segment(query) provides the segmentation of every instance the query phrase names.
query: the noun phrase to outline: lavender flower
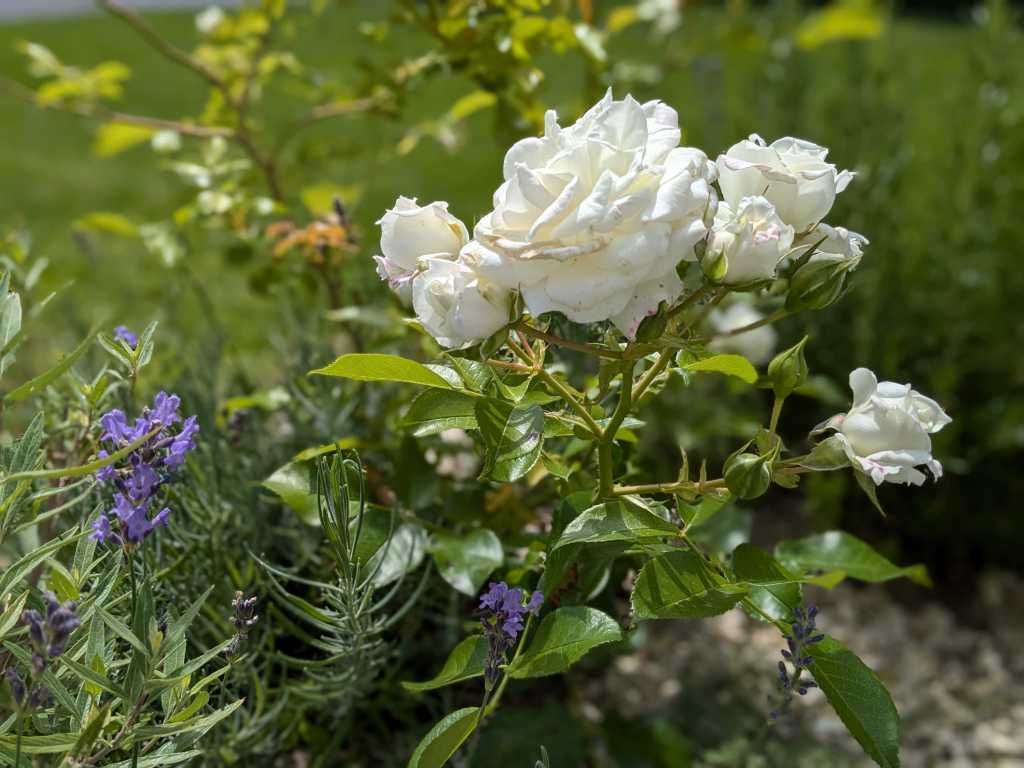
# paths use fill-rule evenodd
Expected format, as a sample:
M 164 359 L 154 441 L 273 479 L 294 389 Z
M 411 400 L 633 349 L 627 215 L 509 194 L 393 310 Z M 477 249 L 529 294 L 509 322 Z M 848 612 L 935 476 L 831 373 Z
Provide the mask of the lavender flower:
M 232 604 L 233 613 L 232 622 L 235 632 L 230 644 L 225 651 L 225 655 L 230 658 L 234 657 L 239 651 L 241 646 L 247 638 L 249 631 L 257 622 L 259 618 L 255 613 L 257 600 L 256 595 L 245 599 L 243 591 L 236 591 Z
M 778 672 L 780 695 L 778 704 L 769 715 L 774 720 L 780 718 L 789 708 L 793 700 L 794 692 L 803 697 L 810 689 L 818 687 L 814 681 L 802 679 L 803 672 L 809 669 L 814 660 L 807 650 L 810 646 L 822 641 L 826 636 L 817 631 L 816 624 L 817 607 L 812 607 L 805 612 L 800 606 L 794 609 L 791 634 L 785 636 L 788 648 L 781 651 L 784 661 L 778 661 Z M 793 673 L 788 672 L 787 662 L 793 666 Z
M 138 335 L 129 330 L 126 326 L 120 325 L 115 328 L 114 334 L 114 338 L 123 342 L 133 350 L 137 348 L 139 340 Z
M 102 543 L 113 538 L 137 544 L 156 528 L 167 523 L 170 509 L 153 503 L 165 485 L 173 480 L 178 469 L 184 464 L 187 454 L 195 448 L 195 437 L 199 430 L 196 416 L 191 416 L 183 421 L 179 413 L 180 397 L 160 391 L 155 397 L 152 406 L 144 409 L 142 414 L 131 424 L 122 410 L 115 409 L 102 416 L 100 422 L 104 430 L 101 439 L 108 446 L 97 453 L 102 458 L 110 455 L 108 448 L 117 451 L 155 431 L 152 437 L 117 464 L 105 466 L 96 473 L 96 480 L 112 489 L 113 507 L 93 522 L 91 538 Z M 119 522 L 119 534 L 111 529 L 111 512 Z M 159 509 L 151 517 L 150 509 Z M 180 429 L 172 429 L 180 423 Z
M 513 647 L 518 636 L 524 627 L 524 620 L 527 613 L 537 616 L 544 601 L 543 595 L 538 591 L 533 592 L 524 605 L 524 592 L 518 588 L 509 588 L 505 582 L 492 582 L 487 592 L 481 597 L 479 607 L 485 637 L 489 644 L 489 652 L 484 666 L 485 684 L 489 691 L 500 677 L 500 669 L 506 660 L 507 652 Z
M 76 604 L 70 601 L 63 604 L 59 603 L 53 593 L 48 592 L 43 595 L 46 606 L 46 614 L 45 618 L 36 610 L 28 610 L 23 613 L 22 620 L 28 627 L 29 638 L 33 649 L 33 666 L 36 674 L 41 674 L 45 669 L 49 661 L 58 657 L 63 653 L 69 636 L 82 623 L 75 613 Z
M 17 707 L 21 707 L 25 700 L 26 696 L 26 688 L 25 683 L 18 671 L 14 667 L 10 667 L 4 672 L 11 690 L 12 699 Z

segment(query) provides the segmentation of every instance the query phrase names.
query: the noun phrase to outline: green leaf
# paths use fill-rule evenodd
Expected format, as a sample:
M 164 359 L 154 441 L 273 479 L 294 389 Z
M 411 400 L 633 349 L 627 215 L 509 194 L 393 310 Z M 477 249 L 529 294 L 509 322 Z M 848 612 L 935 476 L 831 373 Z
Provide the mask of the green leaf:
M 84 531 L 72 530 L 62 536 L 54 539 L 28 553 L 5 568 L 0 578 L 0 601 L 2 601 L 10 589 L 17 584 L 43 561 L 66 545 L 75 541 L 85 535 Z
M 402 685 L 405 690 L 412 692 L 421 692 L 435 689 L 483 675 L 484 661 L 488 652 L 488 641 L 481 635 L 474 635 L 466 638 L 455 647 L 448 657 L 439 673 L 432 679 L 422 682 L 403 682 Z
M 677 507 L 680 516 L 687 525 L 688 530 L 700 526 L 712 518 L 727 505 L 730 500 L 730 496 L 727 492 L 720 495 L 708 493 L 695 503 L 689 503 L 677 498 Z
M 759 377 L 753 365 L 743 356 L 735 354 L 719 354 L 687 364 L 684 369 L 690 371 L 719 373 L 736 377 L 750 384 L 755 383 Z
M 117 213 L 101 211 L 94 211 L 74 220 L 73 225 L 76 230 L 87 230 L 112 234 L 128 237 L 137 237 L 139 233 L 138 226 L 125 216 Z
M 429 389 L 416 396 L 399 426 L 410 430 L 415 437 L 437 434 L 453 427 L 466 430 L 478 428 L 475 412 L 475 399 L 457 391 L 438 389 Z
M 842 721 L 867 754 L 882 768 L 895 768 L 899 767 L 900 722 L 896 707 L 886 687 L 874 672 L 846 647 L 829 636 L 818 643 L 808 647 L 807 652 L 814 660 L 810 667 L 814 679 Z
M 148 141 L 156 131 L 153 128 L 121 123 L 111 122 L 100 125 L 94 138 L 93 151 L 96 156 L 103 158 L 113 156 L 144 142 Z
M 799 578 L 790 572 L 768 553 L 745 542 L 734 550 L 732 561 L 733 570 L 737 578 L 750 585 L 749 599 L 767 615 L 778 620 L 791 621 L 794 609 L 801 605 L 802 590 Z M 749 615 L 763 620 L 763 616 L 752 610 Z
M 29 592 L 26 590 L 13 600 L 10 603 L 7 608 L 0 616 L 0 641 L 13 629 L 20 623 L 21 616 L 28 598 Z
M 407 764 L 407 768 L 442 768 L 474 730 L 476 724 L 479 707 L 467 707 L 451 713 L 441 720 L 424 736 Z
M 854 477 L 858 485 L 868 498 L 871 503 L 880 514 L 885 518 L 885 512 L 879 501 L 877 494 L 877 487 L 873 479 L 868 474 L 854 469 Z
M 434 558 L 443 579 L 456 590 L 470 596 L 474 596 L 491 573 L 502 565 L 504 557 L 501 542 L 493 532 L 487 529 L 477 529 L 463 537 L 443 533 L 435 534 L 430 545 L 430 551 Z
M 416 384 L 443 389 L 454 389 L 452 385 L 439 375 L 418 362 L 392 355 L 371 353 L 353 353 L 340 356 L 328 366 L 310 371 L 310 375 L 319 375 L 344 378 L 361 381 L 390 381 Z
M 509 666 L 508 673 L 512 678 L 523 678 L 538 677 L 562 673 L 592 649 L 600 645 L 621 640 L 622 632 L 617 622 L 610 616 L 594 608 L 586 606 L 561 607 L 543 618 L 526 651 Z
M 410 523 L 403 523 L 396 528 L 389 540 L 378 549 L 368 561 L 365 569 L 367 573 L 373 573 L 372 584 L 377 587 L 384 586 L 417 569 L 425 558 L 426 542 L 426 533 L 421 526 Z
M 19 401 L 42 391 L 45 387 L 68 371 L 89 348 L 96 336 L 97 331 L 93 331 L 73 350 L 50 369 L 8 393 L 3 399 L 11 401 Z
M 718 615 L 731 609 L 747 594 L 748 588 L 744 585 L 731 583 L 711 569 L 700 557 L 689 551 L 679 550 L 659 556 L 649 561 L 641 570 L 637 578 L 632 598 L 633 609 L 637 618 L 698 618 Z
M 5 273 L 0 290 L 0 351 L 0 377 L 14 358 L 7 346 L 17 344 L 14 340 L 20 333 L 22 324 L 22 308 L 20 296 L 16 293 L 8 290 L 9 275 Z
M 477 401 L 475 408 L 476 419 L 486 447 L 485 462 L 480 476 L 503 482 L 513 482 L 527 474 L 540 457 L 543 445 L 544 413 L 540 406 L 532 405 L 522 408 L 501 400 L 486 398 Z
M 73 747 L 77 740 L 78 733 L 68 732 L 70 733 L 58 733 L 43 735 L 24 736 L 22 740 L 22 753 L 27 755 L 38 754 L 55 754 L 70 751 Z M 14 752 L 16 736 L 0 736 L 0 747 L 5 751 Z
M 924 565 L 919 564 L 906 567 L 898 567 L 861 540 L 843 531 L 830 531 L 801 539 L 781 542 L 775 548 L 776 558 L 789 568 L 805 570 L 840 571 L 853 578 L 869 582 L 880 582 L 905 577 L 924 586 L 931 586 L 932 582 Z
M 555 544 L 553 550 L 573 544 L 588 544 L 618 541 L 633 542 L 654 538 L 661 538 L 678 535 L 678 529 L 674 524 L 639 506 L 623 500 L 616 500 L 591 507 L 572 520 L 565 528 L 561 536 Z
M 305 523 L 311 525 L 319 525 L 319 515 L 316 496 L 310 489 L 309 469 L 300 463 L 292 462 L 281 467 L 260 484 L 276 494 Z

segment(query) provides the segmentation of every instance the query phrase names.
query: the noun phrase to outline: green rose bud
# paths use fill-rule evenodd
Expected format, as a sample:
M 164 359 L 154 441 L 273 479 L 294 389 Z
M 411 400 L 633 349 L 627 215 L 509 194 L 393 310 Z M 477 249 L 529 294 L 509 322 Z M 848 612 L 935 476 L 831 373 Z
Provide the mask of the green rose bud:
M 778 354 L 769 365 L 767 375 L 777 399 L 785 399 L 796 389 L 803 385 L 808 376 L 808 369 L 803 350 L 809 337 L 805 336 L 798 344 Z
M 842 294 L 845 288 L 848 274 L 858 263 L 859 259 L 832 258 L 809 262 L 799 267 L 791 278 L 785 307 L 792 312 L 824 309 L 836 301 Z
M 729 459 L 726 464 L 724 472 L 724 478 L 728 489 L 735 497 L 746 500 L 756 498 L 764 494 L 771 485 L 772 477 L 771 466 L 772 456 L 761 456 L 751 453 L 741 453 Z

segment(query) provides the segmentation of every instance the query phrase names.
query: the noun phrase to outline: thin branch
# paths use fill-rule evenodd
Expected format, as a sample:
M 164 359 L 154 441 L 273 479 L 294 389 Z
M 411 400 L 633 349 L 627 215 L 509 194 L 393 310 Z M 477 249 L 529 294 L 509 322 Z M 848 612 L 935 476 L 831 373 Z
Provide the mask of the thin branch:
M 620 485 L 613 488 L 613 495 L 656 494 L 669 494 L 681 490 L 692 490 L 702 493 L 707 490 L 713 490 L 726 487 L 724 479 L 718 479 L 704 482 L 683 481 L 663 483 L 634 485 Z
M 167 58 L 176 63 L 197 73 L 215 87 L 227 93 L 228 88 L 224 80 L 205 64 L 189 54 L 170 43 L 139 15 L 116 0 L 97 0 L 99 7 L 111 14 L 118 17 L 130 26 L 154 48 Z
M 716 337 L 723 336 L 727 337 L 734 336 L 745 333 L 775 322 L 783 318 L 790 313 L 785 308 L 781 308 L 766 316 L 759 320 L 737 328 L 715 334 Z
M 9 79 L 0 78 L 0 88 L 10 95 L 28 102 L 41 109 L 59 112 L 97 121 L 139 126 L 160 130 L 168 130 L 191 136 L 206 138 L 218 136 L 228 138 L 234 137 L 234 131 L 228 127 L 199 126 L 183 122 L 154 117 L 117 112 L 98 105 L 91 106 L 53 103 L 42 103 L 37 99 L 35 91 Z
M 381 101 L 375 98 L 365 98 L 348 101 L 328 103 L 312 108 L 307 114 L 288 123 L 273 148 L 272 155 L 276 160 L 283 151 L 286 145 L 301 131 L 319 122 L 337 117 L 370 112 L 380 107 Z

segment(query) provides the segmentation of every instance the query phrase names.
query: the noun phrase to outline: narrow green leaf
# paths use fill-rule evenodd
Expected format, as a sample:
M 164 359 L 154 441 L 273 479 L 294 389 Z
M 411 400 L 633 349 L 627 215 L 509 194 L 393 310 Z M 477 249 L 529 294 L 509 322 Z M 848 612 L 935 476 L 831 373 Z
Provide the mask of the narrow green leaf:
M 452 385 L 439 375 L 417 362 L 393 355 L 370 353 L 354 353 L 340 356 L 328 366 L 310 371 L 310 375 L 320 375 L 345 378 L 362 381 L 390 381 L 416 384 L 443 389 L 453 389 Z
M 421 692 L 435 689 L 483 675 L 484 662 L 488 651 L 488 643 L 482 635 L 474 635 L 466 638 L 455 647 L 448 657 L 439 673 L 432 679 L 422 682 L 403 682 L 402 685 L 405 690 L 412 692 Z
M 504 482 L 512 482 L 526 475 L 538 460 L 541 454 L 543 444 L 544 410 L 538 405 L 519 407 L 505 401 L 489 398 L 477 400 L 474 410 L 477 422 L 486 447 L 485 461 L 481 476 Z
M 149 652 L 144 642 L 132 632 L 126 624 L 119 619 L 108 612 L 102 607 L 98 607 L 98 613 L 105 624 L 118 636 L 127 642 L 137 651 L 147 657 Z
M 801 539 L 781 542 L 775 548 L 776 558 L 791 569 L 822 571 L 842 571 L 850 577 L 867 582 L 881 582 L 904 577 L 924 586 L 931 586 L 931 580 L 924 565 L 919 564 L 905 567 L 896 566 L 866 543 L 852 535 L 842 531 L 829 531 Z
M 637 578 L 631 602 L 637 618 L 698 618 L 718 615 L 731 609 L 747 594 L 748 588 L 741 584 L 731 583 L 710 568 L 700 557 L 689 551 L 679 550 L 659 556 L 649 561 L 641 570 Z
M 56 538 L 33 550 L 5 568 L 0 578 L 0 601 L 2 601 L 10 589 L 42 562 L 66 545 L 85 535 L 85 532 L 72 529 L 60 537 Z
M 512 678 L 531 678 L 563 673 L 573 664 L 595 647 L 622 639 L 621 627 L 614 619 L 601 611 L 587 606 L 571 606 L 557 609 L 543 619 L 525 652 L 509 666 L 508 673 Z
M 687 364 L 684 369 L 690 371 L 719 373 L 736 377 L 750 384 L 756 383 L 758 376 L 756 369 L 745 357 L 735 354 L 719 354 Z
M 618 541 L 635 542 L 653 538 L 661 538 L 678 535 L 678 529 L 674 524 L 639 506 L 623 500 L 617 500 L 596 505 L 584 511 L 566 526 L 561 536 L 555 544 L 553 550 L 573 544 L 588 544 Z
M 13 390 L 3 397 L 7 401 L 19 401 L 42 391 L 45 387 L 68 371 L 88 350 L 96 336 L 98 332 L 94 330 L 75 348 L 50 369 Z
M 808 652 L 814 660 L 810 667 L 814 679 L 839 717 L 867 754 L 882 768 L 899 768 L 900 721 L 896 707 L 886 687 L 874 672 L 846 647 L 829 636 L 820 642 L 808 647 Z
M 470 596 L 474 596 L 491 573 L 502 565 L 504 557 L 501 542 L 493 532 L 487 529 L 477 529 L 464 536 L 440 533 L 435 535 L 429 544 L 429 549 L 435 560 L 442 578 L 456 590 Z
M 469 736 L 475 728 L 479 707 L 467 707 L 451 713 L 441 720 L 424 736 L 407 764 L 407 768 L 442 768 Z

